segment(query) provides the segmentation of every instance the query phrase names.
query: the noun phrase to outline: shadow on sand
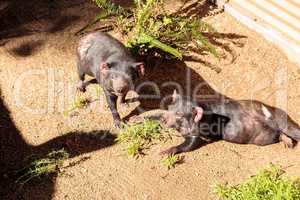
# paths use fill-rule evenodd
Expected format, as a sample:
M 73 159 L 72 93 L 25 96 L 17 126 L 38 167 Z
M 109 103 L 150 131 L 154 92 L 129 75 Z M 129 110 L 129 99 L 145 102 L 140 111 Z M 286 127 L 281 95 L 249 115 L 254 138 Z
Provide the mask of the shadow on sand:
M 30 195 L 27 199 L 52 199 L 56 177 L 56 173 L 50 178 L 45 178 L 38 181 L 34 181 L 20 189 L 15 182 L 16 178 L 15 172 L 27 163 L 23 162 L 29 156 L 34 154 L 39 155 L 45 155 L 51 151 L 65 148 L 69 153 L 71 158 L 85 153 L 94 151 L 114 145 L 114 137 L 111 133 L 104 131 L 100 131 L 88 133 L 78 132 L 72 132 L 56 138 L 38 146 L 34 146 L 27 144 L 11 118 L 9 110 L 5 105 L 2 99 L 0 100 L 0 199 L 26 199 L 23 195 L 25 191 L 31 191 Z M 0 22 L 1 26 L 0 37 L 0 45 L 5 45 L 6 42 L 14 38 L 28 35 L 37 34 L 41 32 L 54 33 L 64 30 L 80 19 L 80 16 L 67 14 L 63 12 L 67 7 L 78 6 L 79 8 L 87 1 L 83 0 L 70 1 L 42 0 L 27 1 L 15 0 L 13 1 L 2 1 L 0 4 Z M 141 105 L 126 117 L 128 119 L 132 116 L 140 113 L 144 111 L 159 108 L 165 108 L 169 103 L 171 95 L 174 89 L 178 89 L 181 94 L 189 96 L 194 96 L 193 91 L 198 95 L 214 98 L 221 98 L 225 97 L 214 89 L 194 70 L 181 61 L 157 59 L 147 60 L 146 77 L 142 80 L 143 86 L 139 91 Z M 225 39 L 234 45 L 242 45 L 234 40 L 246 37 L 234 34 L 219 33 L 207 34 L 211 42 L 217 46 L 231 52 L 230 45 L 219 42 L 218 39 Z M 23 57 L 32 55 L 45 41 L 40 40 L 36 41 L 31 41 L 14 48 L 13 51 L 16 55 Z M 195 14 L 205 16 L 210 9 L 209 4 L 205 4 L 196 13 L 193 6 L 191 6 L 185 10 L 185 13 Z M 209 66 L 211 64 L 201 59 L 197 60 L 193 58 L 186 58 L 186 60 L 193 60 Z M 47 26 L 43 25 L 46 22 Z M 195 11 L 188 11 L 191 9 Z
M 0 199 L 4 200 L 21 199 L 31 199 L 33 200 L 38 199 L 51 200 L 54 192 L 55 182 L 57 174 L 52 174 L 51 176 L 43 177 L 40 179 L 34 179 L 27 183 L 22 188 L 20 184 L 16 183 L 17 177 L 18 179 L 16 172 L 26 165 L 26 161 L 28 157 L 34 155 L 42 157 L 54 150 L 58 150 L 64 148 L 69 154 L 70 158 L 78 156 L 82 154 L 94 151 L 108 147 L 114 144 L 115 138 L 112 134 L 106 131 L 82 132 L 71 132 L 59 137 L 53 139 L 45 143 L 38 146 L 34 146 L 27 144 L 23 137 L 21 132 L 17 128 L 11 118 L 9 110 L 5 105 L 2 99 L 0 99 Z M 79 163 L 73 163 L 74 165 Z

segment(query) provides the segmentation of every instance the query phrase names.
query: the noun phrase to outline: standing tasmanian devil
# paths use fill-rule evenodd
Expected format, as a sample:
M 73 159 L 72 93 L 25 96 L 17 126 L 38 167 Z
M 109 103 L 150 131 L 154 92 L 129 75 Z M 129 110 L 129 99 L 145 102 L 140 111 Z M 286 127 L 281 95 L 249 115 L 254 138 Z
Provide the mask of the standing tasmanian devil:
M 85 86 L 84 82 L 85 74 L 95 77 L 97 81 L 103 88 L 108 104 L 113 116 L 115 126 L 120 127 L 121 123 L 121 120 L 116 107 L 118 97 L 122 98 L 120 103 L 124 103 L 127 92 L 134 88 L 134 83 L 139 77 L 144 75 L 144 63 L 136 62 L 122 43 L 105 33 L 99 32 L 94 32 L 83 37 L 80 41 L 77 50 L 77 68 L 80 81 L 77 87 L 80 91 L 85 91 Z
M 291 148 L 300 140 L 300 130 L 298 125 L 282 110 L 269 106 L 257 101 L 245 100 L 238 101 L 227 99 L 223 102 L 217 101 L 203 101 L 199 102 L 193 101 L 179 95 L 174 91 L 172 98 L 173 102 L 169 107 L 168 111 L 163 114 L 158 115 L 159 117 L 166 126 L 177 129 L 185 139 L 183 143 L 179 145 L 162 152 L 166 154 L 173 154 L 190 151 L 196 149 L 201 143 L 202 139 L 214 139 L 218 140 L 222 139 L 229 142 L 245 144 L 267 145 L 283 141 L 285 145 Z

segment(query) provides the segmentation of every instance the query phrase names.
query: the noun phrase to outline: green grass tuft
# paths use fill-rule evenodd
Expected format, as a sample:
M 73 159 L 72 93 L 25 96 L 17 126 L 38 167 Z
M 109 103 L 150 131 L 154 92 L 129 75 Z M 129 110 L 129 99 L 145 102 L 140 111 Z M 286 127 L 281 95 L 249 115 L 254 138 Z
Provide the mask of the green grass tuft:
M 133 125 L 127 125 L 122 129 L 121 129 L 119 134 L 116 140 L 117 140 L 118 143 L 126 144 L 126 149 L 128 157 L 129 156 L 135 157 L 135 156 L 143 154 L 143 150 L 148 147 L 151 142 L 162 138 L 161 131 L 162 128 L 159 122 L 154 120 L 146 120 L 142 123 L 141 123 Z
M 69 156 L 69 154 L 63 149 L 57 151 L 53 151 L 48 154 L 43 158 L 39 158 L 33 159 L 32 160 L 29 164 L 19 171 L 18 174 L 20 174 L 16 182 L 22 184 L 24 184 L 36 177 L 40 177 L 42 176 L 61 172 L 60 168 L 62 167 L 64 160 L 66 160 Z
M 177 155 L 168 155 L 167 157 L 162 160 L 162 164 L 169 169 L 174 168 L 175 168 L 176 164 L 178 164 L 182 162 L 183 161 L 183 157 L 181 157 Z
M 90 100 L 89 99 L 85 97 L 79 96 L 80 97 L 76 97 L 72 105 L 65 111 L 64 112 L 64 116 L 69 116 L 74 110 L 78 109 L 82 109 L 86 107 L 90 102 Z
M 238 185 L 232 186 L 227 184 L 223 185 L 217 185 L 215 189 L 215 193 L 223 200 L 296 200 L 300 199 L 300 183 L 299 179 L 292 180 L 288 178 L 283 176 L 284 172 L 281 167 L 273 165 L 268 169 L 262 170 L 256 175 L 251 177 L 244 183 Z
M 129 143 L 127 147 L 127 155 L 131 157 L 133 157 L 137 155 L 142 154 L 142 145 L 139 141 L 137 142 Z

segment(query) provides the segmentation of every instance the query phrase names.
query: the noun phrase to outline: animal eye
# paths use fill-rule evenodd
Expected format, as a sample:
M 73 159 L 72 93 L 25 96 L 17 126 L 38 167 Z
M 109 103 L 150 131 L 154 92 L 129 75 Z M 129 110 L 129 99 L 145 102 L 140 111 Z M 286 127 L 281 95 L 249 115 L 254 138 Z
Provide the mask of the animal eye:
M 113 72 L 112 77 L 114 79 L 118 78 L 118 76 L 115 72 L 114 74 Z

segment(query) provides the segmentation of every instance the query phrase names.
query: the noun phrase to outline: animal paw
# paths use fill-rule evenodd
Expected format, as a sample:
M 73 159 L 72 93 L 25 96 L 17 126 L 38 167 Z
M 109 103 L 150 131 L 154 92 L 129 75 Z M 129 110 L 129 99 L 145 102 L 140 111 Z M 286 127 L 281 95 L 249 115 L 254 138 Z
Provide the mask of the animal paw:
M 119 128 L 123 128 L 124 125 L 123 124 L 121 120 L 115 120 L 114 123 L 115 127 L 121 129 Z
M 168 149 L 161 152 L 160 151 L 160 155 L 173 155 L 178 153 L 178 149 L 176 147 L 172 147 Z
M 283 134 L 281 134 L 280 137 L 280 139 L 283 143 L 285 148 L 294 148 L 295 145 L 293 140 L 289 137 Z
M 82 84 L 78 84 L 80 85 L 76 85 L 78 86 L 76 87 L 78 91 L 83 92 L 87 91 L 86 90 L 86 89 Z
M 123 107 L 129 108 L 130 106 L 128 102 L 122 102 L 119 104 Z
M 130 117 L 129 122 L 134 123 L 138 123 L 143 121 L 144 119 L 144 118 L 138 115 Z

